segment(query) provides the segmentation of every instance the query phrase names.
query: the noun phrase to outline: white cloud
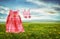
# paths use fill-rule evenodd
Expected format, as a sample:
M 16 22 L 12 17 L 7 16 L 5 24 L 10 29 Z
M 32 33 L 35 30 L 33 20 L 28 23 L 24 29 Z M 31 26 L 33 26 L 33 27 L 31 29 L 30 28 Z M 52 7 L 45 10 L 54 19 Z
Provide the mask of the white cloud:
M 9 10 L 9 8 L 1 6 L 0 7 L 0 13 L 4 14 L 8 14 Z
M 44 15 L 58 15 L 57 11 L 56 11 L 52 9 L 45 8 L 42 8 L 38 9 L 32 9 L 30 10 L 32 14 L 33 11 L 33 13 L 37 13 L 38 15 L 38 13 Z M 50 14 L 50 12 L 53 12 L 53 14 Z
M 34 15 L 34 16 L 31 17 L 31 20 L 54 20 L 54 18 L 52 18 L 49 16 L 39 16 L 39 17 Z
M 58 12 L 53 9 L 44 8 L 40 8 L 38 9 L 31 9 L 31 13 L 37 13 L 33 15 L 31 15 L 31 20 L 54 20 L 56 19 L 50 16 L 58 16 L 60 14 L 56 13 Z M 40 14 L 40 16 L 36 16 L 36 14 Z M 50 14 L 50 12 L 55 12 L 52 14 Z M 42 15 L 44 16 L 41 16 Z
M 55 20 L 55 19 L 49 16 L 55 16 L 58 15 L 57 11 L 55 11 L 54 9 L 51 9 L 51 8 L 39 8 L 39 9 L 38 8 L 37 9 L 30 9 L 31 17 L 30 19 L 27 19 L 23 17 L 23 11 L 24 9 L 28 10 L 29 8 L 18 8 L 17 10 L 19 10 L 19 14 L 21 16 L 21 18 L 23 21 L 29 21 L 29 20 L 42 20 L 43 19 L 44 20 L 48 19 L 48 20 Z M 9 14 L 9 9 L 3 8 L 6 9 L 7 12 L 5 14 Z M 6 21 L 6 19 L 0 19 L 0 21 Z M 39 14 L 44 16 L 36 16 L 36 14 Z M 50 12 L 54 12 L 54 14 L 50 14 Z M 34 13 L 34 15 L 31 14 Z M 3 13 L 3 10 L 2 13 Z M 37 13 L 35 14 L 35 13 Z M 58 19 L 57 20 L 58 20 Z
M 38 5 L 39 6 L 43 5 L 44 6 L 48 8 L 55 7 L 60 7 L 60 5 L 56 4 L 46 3 L 39 0 L 27 0 L 25 1 L 30 2 Z
M 6 19 L 0 19 L 0 22 L 6 22 Z
M 9 8 L 1 6 L 0 7 L 1 8 L 5 10 L 9 10 Z

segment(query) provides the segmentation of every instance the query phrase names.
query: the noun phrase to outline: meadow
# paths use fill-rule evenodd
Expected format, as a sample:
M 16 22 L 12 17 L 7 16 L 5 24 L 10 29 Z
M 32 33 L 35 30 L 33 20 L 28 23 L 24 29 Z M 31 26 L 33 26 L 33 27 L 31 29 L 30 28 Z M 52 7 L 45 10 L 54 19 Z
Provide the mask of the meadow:
M 49 22 L 51 23 L 45 22 L 44 23 L 38 22 L 37 23 L 31 22 L 23 22 L 23 26 L 25 31 L 24 33 L 6 33 L 5 30 L 5 23 L 0 23 L 0 39 L 60 39 L 60 22 Z

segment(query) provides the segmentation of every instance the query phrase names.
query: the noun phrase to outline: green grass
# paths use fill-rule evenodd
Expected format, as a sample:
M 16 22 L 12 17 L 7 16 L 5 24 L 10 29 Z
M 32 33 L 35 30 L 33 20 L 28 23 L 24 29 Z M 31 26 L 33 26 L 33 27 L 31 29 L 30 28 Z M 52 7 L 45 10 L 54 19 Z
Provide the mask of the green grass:
M 23 28 L 24 26 L 25 32 L 23 33 L 16 33 L 18 34 L 14 33 L 6 33 L 5 30 L 5 23 L 0 23 L 0 39 L 60 39 L 60 22 L 51 23 L 53 22 L 49 23 L 48 22 L 42 23 L 36 23 L 30 22 L 32 23 L 23 23 Z

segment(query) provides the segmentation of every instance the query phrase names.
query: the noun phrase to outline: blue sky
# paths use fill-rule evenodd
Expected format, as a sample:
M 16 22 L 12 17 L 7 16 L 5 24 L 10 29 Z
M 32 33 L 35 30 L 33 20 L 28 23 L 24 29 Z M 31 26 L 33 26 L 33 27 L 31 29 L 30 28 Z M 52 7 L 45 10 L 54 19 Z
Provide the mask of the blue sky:
M 20 14 L 22 20 L 25 21 L 38 20 L 40 21 L 47 20 L 60 21 L 60 0 L 0 0 L 0 21 L 6 21 L 7 15 L 8 17 L 9 11 L 10 9 L 15 10 L 20 10 L 19 14 Z M 31 17 L 30 19 L 26 19 L 24 18 L 22 13 L 24 8 L 25 9 L 27 10 L 30 9 Z

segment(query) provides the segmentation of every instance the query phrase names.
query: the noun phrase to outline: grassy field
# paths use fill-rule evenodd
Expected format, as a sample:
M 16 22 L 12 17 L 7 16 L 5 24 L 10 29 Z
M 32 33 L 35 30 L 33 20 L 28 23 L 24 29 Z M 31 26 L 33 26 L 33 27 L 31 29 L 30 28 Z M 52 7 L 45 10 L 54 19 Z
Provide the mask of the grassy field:
M 49 22 L 39 23 L 32 23 L 34 22 L 29 23 L 25 22 L 27 23 L 23 23 L 23 24 L 25 31 L 24 33 L 20 33 L 16 34 L 17 33 L 13 34 L 15 33 L 6 33 L 5 30 L 5 23 L 0 23 L 0 39 L 60 39 L 60 22 L 54 22 L 56 23 L 52 22 L 48 23 Z

